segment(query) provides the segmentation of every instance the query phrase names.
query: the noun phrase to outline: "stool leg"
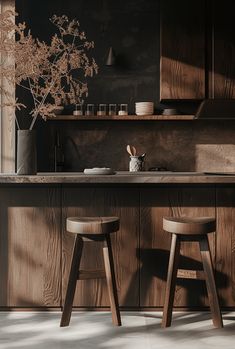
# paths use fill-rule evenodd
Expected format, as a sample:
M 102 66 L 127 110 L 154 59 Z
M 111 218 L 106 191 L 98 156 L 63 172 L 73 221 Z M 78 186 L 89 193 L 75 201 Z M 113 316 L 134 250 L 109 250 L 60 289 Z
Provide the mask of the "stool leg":
M 171 325 L 173 307 L 175 290 L 177 274 L 180 252 L 180 240 L 176 234 L 173 234 L 172 237 L 170 255 L 168 269 L 166 288 L 165 296 L 163 313 L 162 326 L 163 328 L 168 327 Z
M 210 250 L 209 246 L 208 237 L 206 236 L 199 241 L 200 249 L 205 275 L 207 289 L 210 308 L 211 308 L 213 322 L 214 326 L 218 328 L 222 328 L 223 327 L 223 323 L 220 309 L 216 287 L 214 276 L 212 263 Z
M 64 327 L 69 325 L 71 316 L 73 302 L 75 293 L 77 280 L 79 269 L 82 252 L 83 246 L 83 241 L 81 237 L 77 236 L 76 237 L 74 243 L 73 253 L 71 261 L 71 264 L 69 278 L 68 283 L 63 311 L 60 324 L 60 327 Z
M 114 325 L 121 326 L 121 320 L 119 308 L 117 290 L 115 276 L 113 257 L 111 243 L 110 236 L 106 234 L 105 239 L 105 245 L 103 248 L 103 252 L 104 262 L 106 277 L 107 284 L 109 296 L 112 315 L 112 320 Z

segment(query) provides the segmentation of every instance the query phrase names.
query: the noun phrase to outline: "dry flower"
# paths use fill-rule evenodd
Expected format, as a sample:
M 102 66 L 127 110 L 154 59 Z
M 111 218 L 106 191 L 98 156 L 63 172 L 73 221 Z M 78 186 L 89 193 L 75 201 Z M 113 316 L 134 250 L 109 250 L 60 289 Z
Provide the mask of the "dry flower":
M 53 111 L 58 105 L 73 104 L 78 104 L 82 103 L 84 97 L 88 97 L 88 86 L 84 78 L 91 77 L 98 72 L 98 67 L 94 59 L 88 56 L 88 51 L 94 48 L 94 41 L 88 41 L 84 32 L 80 30 L 79 22 L 75 19 L 71 20 L 66 16 L 58 16 L 54 15 L 50 20 L 52 24 L 56 27 L 58 34 L 54 34 L 48 43 L 41 41 L 33 36 L 24 23 L 15 24 L 15 18 L 17 14 L 11 11 L 6 11 L 0 15 L 0 53 L 6 57 L 6 60 L 0 64 L 0 79 L 4 78 L 10 84 L 17 85 L 30 92 L 33 98 L 34 106 L 30 113 L 33 117 L 30 127 L 31 131 L 38 116 L 40 116 L 44 119 L 55 116 Z M 9 93 L 2 85 L 0 91 L 9 101 L 4 105 L 12 105 Z M 13 106 L 18 110 L 26 106 L 16 99 Z M 14 58 L 7 63 L 7 59 Z

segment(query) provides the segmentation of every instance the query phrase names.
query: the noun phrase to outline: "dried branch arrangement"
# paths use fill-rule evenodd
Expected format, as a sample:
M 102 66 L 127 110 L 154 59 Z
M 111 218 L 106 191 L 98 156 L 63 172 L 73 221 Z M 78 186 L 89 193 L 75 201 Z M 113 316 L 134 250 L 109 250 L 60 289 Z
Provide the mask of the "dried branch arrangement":
M 74 19 L 70 21 L 67 16 L 58 16 L 54 15 L 50 20 L 52 24 L 56 27 L 57 33 L 52 36 L 49 43 L 44 42 L 32 36 L 31 32 L 27 28 L 25 23 L 15 24 L 15 17 L 18 15 L 10 10 L 0 14 L 0 53 L 3 58 L 0 65 L 0 69 L 1 81 L 5 81 L 9 85 L 16 85 L 28 91 L 31 95 L 33 99 L 33 107 L 29 114 L 33 117 L 29 129 L 32 130 L 36 120 L 40 116 L 44 119 L 55 116 L 54 111 L 57 106 L 69 104 L 77 104 L 82 103 L 84 97 L 88 97 L 88 86 L 86 80 L 87 77 L 91 77 L 98 72 L 98 67 L 93 57 L 89 57 L 88 52 L 94 48 L 94 41 L 88 41 L 84 32 L 80 30 L 80 26 L 78 21 Z M 2 82 L 0 88 L 0 92 L 5 96 L 4 101 L 4 106 L 13 106 L 17 109 L 26 108 L 25 105 L 16 99 L 12 103 L 12 97 Z M 18 129 L 19 125 L 17 121 Z

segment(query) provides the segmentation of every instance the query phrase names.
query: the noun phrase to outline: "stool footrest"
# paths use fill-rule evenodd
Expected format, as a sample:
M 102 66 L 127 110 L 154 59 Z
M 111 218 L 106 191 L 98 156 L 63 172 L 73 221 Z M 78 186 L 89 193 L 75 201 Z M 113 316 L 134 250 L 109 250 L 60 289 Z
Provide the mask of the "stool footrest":
M 192 270 L 182 269 L 178 269 L 177 276 L 177 278 L 190 279 L 192 279 L 205 280 L 205 275 L 203 270 Z
M 100 269 L 96 270 L 81 270 L 79 271 L 77 279 L 79 280 L 96 279 L 105 278 L 106 276 L 105 271 L 103 269 Z

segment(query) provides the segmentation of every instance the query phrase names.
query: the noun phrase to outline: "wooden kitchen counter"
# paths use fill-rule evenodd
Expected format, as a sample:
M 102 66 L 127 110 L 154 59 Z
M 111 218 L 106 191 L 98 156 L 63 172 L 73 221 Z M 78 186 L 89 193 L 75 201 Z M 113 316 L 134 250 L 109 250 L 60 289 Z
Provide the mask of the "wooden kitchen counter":
M 197 172 L 138 172 L 134 173 L 122 171 L 124 172 L 118 172 L 114 175 L 87 175 L 81 172 L 61 173 L 40 173 L 36 175 L 24 176 L 26 175 L 6 174 L 0 174 L 0 184 L 22 184 L 20 183 L 29 184 L 72 184 L 162 184 L 179 183 L 192 184 L 203 183 L 207 184 L 224 183 L 235 183 L 235 173 L 213 174 L 209 174 Z
M 91 176 L 80 173 L 62 174 L 42 174 L 35 176 L 0 175 L 0 309 L 16 308 L 41 309 L 60 308 L 63 303 L 67 281 L 74 236 L 66 232 L 65 226 L 66 216 L 92 216 L 107 215 L 120 217 L 120 231 L 112 237 L 120 307 L 127 309 L 160 309 L 163 304 L 171 236 L 162 230 L 162 220 L 164 216 L 209 216 L 217 218 L 217 234 L 210 234 L 210 243 L 216 274 L 216 280 L 221 303 L 224 308 L 235 309 L 235 175 L 206 175 L 202 173 L 151 173 L 147 172 L 131 174 L 127 172 L 121 172 L 112 176 Z M 101 280 L 79 281 L 75 299 L 75 307 L 101 309 L 109 305 L 105 282 Z M 208 306 L 204 282 L 191 280 L 179 280 L 176 292 L 175 307 L 187 309 L 200 309 Z M 192 269 L 201 267 L 200 256 L 197 246 L 186 242 L 182 249 L 181 267 Z M 101 246 L 86 243 L 81 268 L 99 269 Z

